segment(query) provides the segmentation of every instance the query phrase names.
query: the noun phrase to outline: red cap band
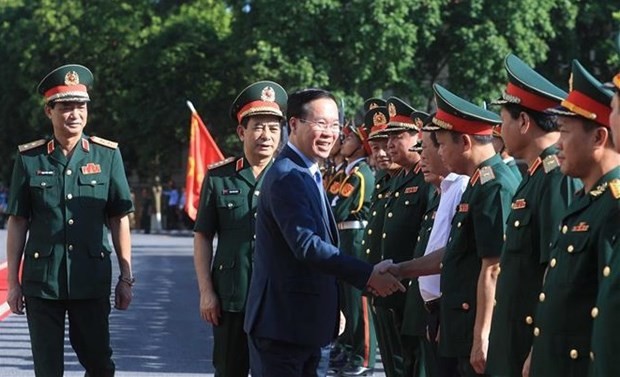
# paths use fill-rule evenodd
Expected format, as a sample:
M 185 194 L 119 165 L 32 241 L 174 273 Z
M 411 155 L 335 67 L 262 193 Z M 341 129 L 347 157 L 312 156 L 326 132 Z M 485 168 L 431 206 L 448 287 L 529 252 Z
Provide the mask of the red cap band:
M 58 98 L 63 98 L 62 94 L 74 92 L 72 93 L 84 93 L 83 97 L 88 99 L 87 88 L 84 84 L 77 84 L 75 85 L 62 85 L 56 86 L 46 91 L 44 95 L 46 102 Z
M 398 114 L 394 116 L 390 116 L 388 123 L 388 124 L 395 123 L 400 123 L 409 124 L 414 127 L 417 128 L 417 127 L 411 118 L 408 116 L 400 115 Z
M 527 108 L 537 111 L 541 112 L 545 110 L 559 105 L 559 101 L 549 99 L 549 98 L 537 95 L 509 82 L 506 89 L 507 94 L 514 96 L 520 99 L 521 101 L 519 104 Z
M 572 90 L 569 94 L 566 100 L 562 101 L 561 105 L 573 112 L 581 116 L 594 121 L 604 126 L 609 128 L 609 116 L 611 112 L 611 108 L 608 104 L 606 105 L 599 102 L 576 90 Z
M 243 117 L 249 114 L 259 112 L 263 112 L 272 114 L 282 116 L 282 112 L 279 106 L 276 102 L 262 101 L 251 101 L 241 108 L 237 114 L 237 120 L 240 124 Z
M 493 128 L 500 123 L 493 123 L 478 121 L 466 120 L 448 113 L 440 109 L 439 108 L 434 118 L 434 119 L 452 126 L 450 130 L 472 135 L 492 135 Z

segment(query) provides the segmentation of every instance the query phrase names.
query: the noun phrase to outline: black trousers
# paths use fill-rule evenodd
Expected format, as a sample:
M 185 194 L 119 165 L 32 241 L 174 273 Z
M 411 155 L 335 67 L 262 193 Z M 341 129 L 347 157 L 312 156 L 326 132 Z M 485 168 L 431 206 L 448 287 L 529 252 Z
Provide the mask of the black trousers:
M 89 377 L 109 377 L 114 376 L 115 366 L 111 358 L 112 350 L 110 346 L 109 325 L 110 304 L 109 297 L 84 300 L 50 300 L 32 297 L 25 297 L 27 318 L 32 348 L 35 372 L 36 377 L 62 377 L 64 373 L 64 347 L 65 317 L 68 313 L 70 343 L 83 367 Z
M 214 345 L 213 352 L 213 361 L 216 377 L 247 377 L 249 369 L 248 339 L 246 334 L 243 329 L 244 317 L 244 312 L 232 312 L 222 311 L 220 321 L 218 326 L 213 326 Z

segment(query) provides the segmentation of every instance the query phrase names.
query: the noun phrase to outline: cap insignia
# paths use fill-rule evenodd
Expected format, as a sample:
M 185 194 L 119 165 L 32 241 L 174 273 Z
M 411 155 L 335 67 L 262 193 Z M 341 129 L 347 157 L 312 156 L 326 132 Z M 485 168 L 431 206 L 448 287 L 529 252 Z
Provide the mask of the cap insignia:
M 267 86 L 262 90 L 261 95 L 261 100 L 267 102 L 274 102 L 275 100 L 275 92 L 273 88 L 269 86 Z
M 384 114 L 380 112 L 379 112 L 373 115 L 373 125 L 379 125 L 386 124 L 387 122 L 387 120 Z
M 418 128 L 419 129 L 421 129 L 423 126 L 424 125 L 422 120 L 419 117 L 415 117 L 414 122 Z
M 369 110 L 372 109 L 379 107 L 379 105 L 375 102 L 371 102 L 369 105 Z
M 74 85 L 78 85 L 80 82 L 78 73 L 74 71 L 70 71 L 66 73 L 64 81 L 65 85 L 69 86 Z
M 388 108 L 389 113 L 390 117 L 393 117 L 397 115 L 397 113 L 395 105 L 393 103 L 389 103 Z

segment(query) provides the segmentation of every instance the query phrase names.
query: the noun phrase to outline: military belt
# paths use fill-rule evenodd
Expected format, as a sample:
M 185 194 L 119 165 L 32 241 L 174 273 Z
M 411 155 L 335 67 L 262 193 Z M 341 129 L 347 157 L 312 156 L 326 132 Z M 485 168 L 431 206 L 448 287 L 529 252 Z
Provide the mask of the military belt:
M 365 221 L 346 221 L 338 223 L 337 226 L 338 230 L 360 229 L 361 229 L 365 228 L 368 222 L 364 220 Z

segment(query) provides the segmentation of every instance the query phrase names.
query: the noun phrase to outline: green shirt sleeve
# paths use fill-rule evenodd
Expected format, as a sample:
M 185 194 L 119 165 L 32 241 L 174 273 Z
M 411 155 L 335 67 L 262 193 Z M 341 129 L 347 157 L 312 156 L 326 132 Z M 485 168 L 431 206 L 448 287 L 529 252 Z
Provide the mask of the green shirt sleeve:
M 215 197 L 213 179 L 207 171 L 203 180 L 201 190 L 197 215 L 195 224 L 194 231 L 202 233 L 208 237 L 213 237 L 217 231 L 218 227 L 218 221 L 217 210 L 215 202 Z
M 24 168 L 22 159 L 20 154 L 16 155 L 11 181 L 7 214 L 28 218 L 30 218 L 31 212 L 31 205 L 29 191 L 29 185 L 26 173 Z
M 512 195 L 499 184 L 492 184 L 487 188 L 481 197 L 481 202 L 474 205 L 473 207 L 472 219 L 474 226 L 477 253 L 480 258 L 493 257 L 499 257 L 501 253 L 503 242 L 503 235 L 505 231 L 505 225 L 509 212 Z
M 112 217 L 118 216 L 130 213 L 134 211 L 134 208 L 129 187 L 124 168 L 122 157 L 119 149 L 115 149 L 111 162 L 111 169 L 109 186 L 108 199 L 106 206 L 106 213 Z

